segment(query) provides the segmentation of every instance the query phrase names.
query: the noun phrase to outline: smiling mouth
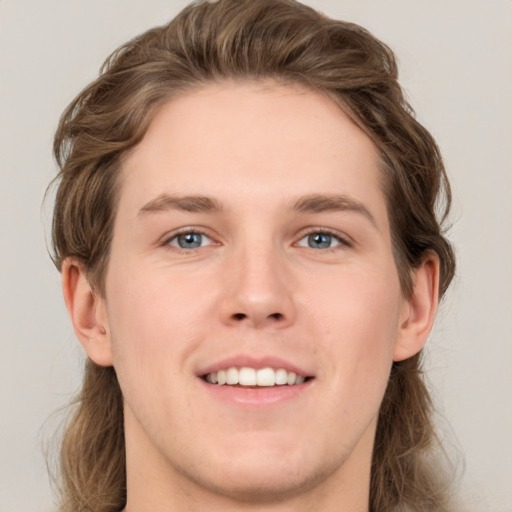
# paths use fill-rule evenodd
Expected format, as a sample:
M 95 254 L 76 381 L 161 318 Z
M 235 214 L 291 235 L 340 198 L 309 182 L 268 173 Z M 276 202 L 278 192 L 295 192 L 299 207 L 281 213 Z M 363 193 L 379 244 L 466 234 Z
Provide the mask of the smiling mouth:
M 312 379 L 312 377 L 307 377 L 299 375 L 294 372 L 281 368 L 276 369 L 269 367 L 258 369 L 247 367 L 230 367 L 226 369 L 205 374 L 201 377 L 208 383 L 220 386 L 224 385 L 250 388 L 300 385 Z

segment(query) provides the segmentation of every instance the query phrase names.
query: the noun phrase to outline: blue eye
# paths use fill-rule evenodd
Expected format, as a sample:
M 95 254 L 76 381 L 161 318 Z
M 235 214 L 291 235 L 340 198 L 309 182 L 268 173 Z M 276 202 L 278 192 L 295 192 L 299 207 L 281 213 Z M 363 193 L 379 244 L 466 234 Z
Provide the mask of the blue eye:
M 298 245 L 302 247 L 307 247 L 315 249 L 327 249 L 335 247 L 341 245 L 342 241 L 337 237 L 333 235 L 323 232 L 316 232 L 308 234 L 299 241 Z
M 191 232 L 186 232 L 188 233 L 183 233 L 176 236 L 169 241 L 169 245 L 181 248 L 182 249 L 195 249 L 207 245 L 213 241 L 205 235 L 201 233 Z

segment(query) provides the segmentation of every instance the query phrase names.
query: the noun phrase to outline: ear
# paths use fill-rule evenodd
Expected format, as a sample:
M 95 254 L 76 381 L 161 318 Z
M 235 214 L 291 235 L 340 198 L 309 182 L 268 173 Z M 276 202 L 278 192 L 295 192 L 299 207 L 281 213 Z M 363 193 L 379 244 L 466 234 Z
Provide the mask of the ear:
M 400 321 L 399 331 L 394 350 L 394 361 L 404 360 L 418 353 L 423 347 L 427 340 L 434 322 L 437 310 L 439 297 L 439 278 L 440 268 L 438 256 L 430 251 L 425 257 L 420 267 L 413 272 L 413 292 L 411 297 L 404 300 Z
M 62 285 L 65 303 L 76 334 L 87 354 L 96 364 L 103 366 L 112 366 L 113 362 L 105 300 L 92 290 L 87 277 L 84 265 L 74 258 L 66 258 L 61 266 Z

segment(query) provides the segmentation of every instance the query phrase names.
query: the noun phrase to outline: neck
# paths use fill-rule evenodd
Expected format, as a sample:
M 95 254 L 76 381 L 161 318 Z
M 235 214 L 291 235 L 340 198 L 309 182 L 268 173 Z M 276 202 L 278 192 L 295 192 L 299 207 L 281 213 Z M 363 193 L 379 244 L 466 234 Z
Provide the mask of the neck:
M 354 486 L 335 486 L 333 482 L 326 482 L 311 489 L 304 489 L 294 494 L 278 495 L 260 494 L 255 491 L 254 496 L 228 495 L 192 482 L 185 478 L 174 478 L 165 482 L 156 475 L 142 475 L 135 470 L 128 481 L 127 505 L 123 512 L 202 512 L 206 509 L 210 512 L 317 512 L 368 512 L 369 485 L 362 486 L 360 481 Z

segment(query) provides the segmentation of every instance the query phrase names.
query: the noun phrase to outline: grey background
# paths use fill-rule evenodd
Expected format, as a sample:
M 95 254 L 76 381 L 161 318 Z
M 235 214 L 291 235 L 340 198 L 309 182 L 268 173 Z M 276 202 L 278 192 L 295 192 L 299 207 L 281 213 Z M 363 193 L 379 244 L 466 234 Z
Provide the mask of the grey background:
M 458 250 L 458 275 L 438 319 L 428 347 L 428 367 L 449 445 L 465 452 L 466 469 L 459 481 L 467 512 L 512 512 L 512 403 L 512 121 L 512 0 L 310 0 L 306 2 L 332 16 L 360 23 L 388 43 L 400 57 L 402 82 L 421 121 L 435 134 L 444 154 L 453 185 L 455 199 L 452 219 L 455 223 L 450 236 Z M 59 421 L 53 413 L 67 402 L 80 383 L 81 352 L 66 315 L 61 296 L 59 278 L 46 253 L 50 207 L 41 208 L 44 191 L 56 170 L 51 154 L 52 135 L 61 111 L 78 91 L 93 78 L 107 53 L 139 32 L 168 20 L 187 2 L 174 0 L 0 0 L 0 100 L 1 242 L 0 461 L 0 512 L 52 511 L 52 499 L 42 452 L 43 444 Z

